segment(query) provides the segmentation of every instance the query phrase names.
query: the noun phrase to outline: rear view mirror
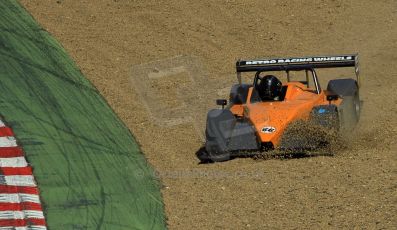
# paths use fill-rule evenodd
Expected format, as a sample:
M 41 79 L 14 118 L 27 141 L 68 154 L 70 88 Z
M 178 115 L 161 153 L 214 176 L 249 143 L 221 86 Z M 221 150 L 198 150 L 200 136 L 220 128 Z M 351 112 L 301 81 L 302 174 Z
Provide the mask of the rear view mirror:
M 222 106 L 222 110 L 226 104 L 227 106 L 227 100 L 225 99 L 217 99 L 216 102 L 217 105 Z

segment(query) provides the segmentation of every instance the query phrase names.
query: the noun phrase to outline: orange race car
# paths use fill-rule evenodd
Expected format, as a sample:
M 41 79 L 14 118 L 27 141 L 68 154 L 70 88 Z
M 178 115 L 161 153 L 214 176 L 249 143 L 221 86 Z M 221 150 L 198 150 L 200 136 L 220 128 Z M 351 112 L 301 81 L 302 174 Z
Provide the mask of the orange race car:
M 294 137 L 288 138 L 282 138 L 287 127 L 295 121 L 311 121 L 320 126 L 336 130 L 348 130 L 354 128 L 360 116 L 359 82 L 358 55 L 340 55 L 336 56 L 325 56 L 290 58 L 281 58 L 254 60 L 239 60 L 236 64 L 238 83 L 231 88 L 229 104 L 223 99 L 217 100 L 217 104 L 222 106 L 222 109 L 214 109 L 209 111 L 207 117 L 205 146 L 196 154 L 201 161 L 223 161 L 228 160 L 235 155 L 244 155 L 274 149 L 300 149 L 312 148 L 316 145 L 305 146 L 306 141 L 299 142 L 299 138 Z M 320 68 L 334 68 L 336 67 L 355 67 L 356 79 L 338 79 L 330 80 L 326 90 L 321 89 L 315 69 Z M 242 84 L 242 72 L 253 72 L 253 84 Z M 286 73 L 286 80 L 283 84 L 276 76 L 268 74 L 275 71 L 281 71 Z M 303 76 L 303 81 L 293 81 L 290 74 L 300 71 Z

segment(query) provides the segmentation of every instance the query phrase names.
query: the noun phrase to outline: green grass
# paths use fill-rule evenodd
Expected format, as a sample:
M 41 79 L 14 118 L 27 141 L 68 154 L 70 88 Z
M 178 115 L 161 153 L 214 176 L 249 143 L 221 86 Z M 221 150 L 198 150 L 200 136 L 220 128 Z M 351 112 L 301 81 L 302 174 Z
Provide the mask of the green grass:
M 162 201 L 158 183 L 153 176 L 152 170 L 146 161 L 132 135 L 111 109 L 98 92 L 83 75 L 59 43 L 40 27 L 16 0 L 1 0 L 0 8 L 0 112 L 12 127 L 25 151 L 28 160 L 34 169 L 34 174 L 39 186 L 49 228 L 56 229 L 166 229 Z

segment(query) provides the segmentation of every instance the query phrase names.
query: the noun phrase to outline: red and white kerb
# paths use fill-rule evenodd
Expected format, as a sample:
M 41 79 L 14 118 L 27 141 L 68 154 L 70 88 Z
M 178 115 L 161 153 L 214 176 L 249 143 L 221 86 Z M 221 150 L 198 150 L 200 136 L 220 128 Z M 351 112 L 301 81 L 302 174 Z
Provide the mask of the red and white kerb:
M 46 230 L 46 223 L 41 204 L 38 189 L 32 173 L 32 169 L 27 162 L 22 149 L 17 143 L 12 129 L 6 126 L 2 120 L 0 120 L 0 230 L 6 229 L 25 230 Z

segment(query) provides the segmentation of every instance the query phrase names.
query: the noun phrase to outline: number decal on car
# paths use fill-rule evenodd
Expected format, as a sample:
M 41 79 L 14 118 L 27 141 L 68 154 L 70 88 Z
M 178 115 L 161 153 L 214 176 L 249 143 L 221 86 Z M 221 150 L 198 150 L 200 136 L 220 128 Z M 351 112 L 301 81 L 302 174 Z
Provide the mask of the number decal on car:
M 272 133 L 276 131 L 276 128 L 274 127 L 268 126 L 266 126 L 262 128 L 261 132 L 264 133 Z

